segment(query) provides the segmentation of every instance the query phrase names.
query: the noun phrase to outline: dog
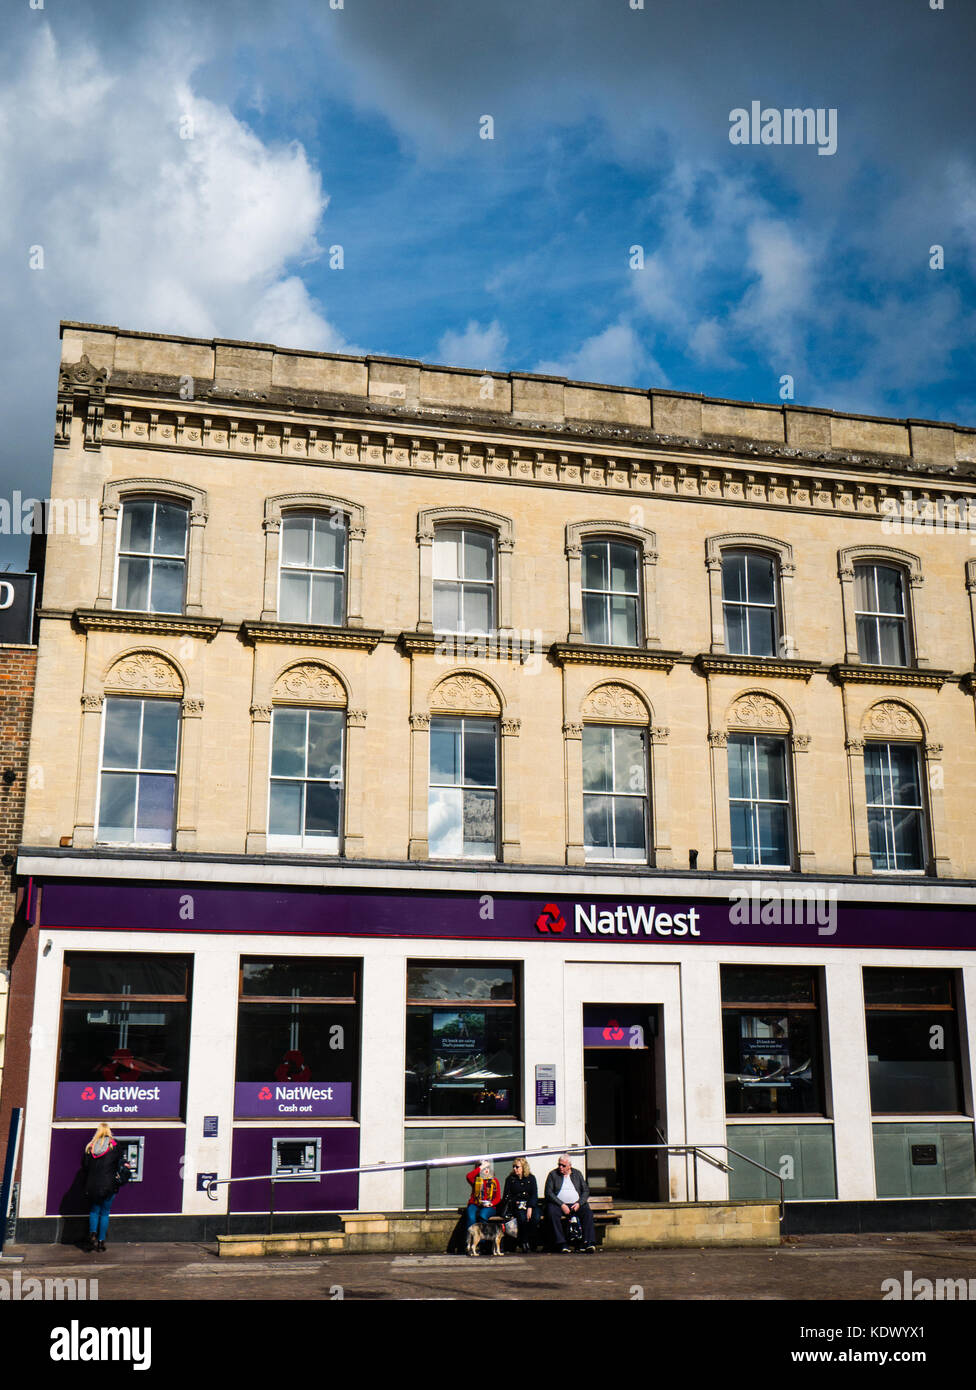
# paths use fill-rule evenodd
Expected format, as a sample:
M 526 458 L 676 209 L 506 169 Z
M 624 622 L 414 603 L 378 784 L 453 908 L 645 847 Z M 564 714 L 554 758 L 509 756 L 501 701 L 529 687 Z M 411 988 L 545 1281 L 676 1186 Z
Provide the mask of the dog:
M 468 1256 L 479 1256 L 481 1244 L 485 1242 L 490 1244 L 492 1257 L 502 1255 L 501 1245 L 504 1234 L 504 1222 L 497 1219 L 485 1221 L 477 1221 L 467 1229 L 466 1252 Z

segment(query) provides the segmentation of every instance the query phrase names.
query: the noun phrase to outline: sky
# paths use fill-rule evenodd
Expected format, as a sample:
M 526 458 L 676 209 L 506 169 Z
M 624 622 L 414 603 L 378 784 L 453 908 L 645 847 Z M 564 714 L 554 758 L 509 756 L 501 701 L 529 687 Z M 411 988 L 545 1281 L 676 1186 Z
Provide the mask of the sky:
M 585 380 L 976 425 L 976 102 L 972 82 L 976 5 L 968 0 L 461 0 L 0 0 L 0 505 L 0 566 L 25 567 L 28 540 L 17 532 L 18 498 L 49 496 L 61 318 L 200 337 L 242 338 L 316 350 L 394 355 L 483 369 L 537 371 Z M 820 141 L 735 143 L 730 137 L 756 102 L 761 113 L 806 108 L 822 114 Z

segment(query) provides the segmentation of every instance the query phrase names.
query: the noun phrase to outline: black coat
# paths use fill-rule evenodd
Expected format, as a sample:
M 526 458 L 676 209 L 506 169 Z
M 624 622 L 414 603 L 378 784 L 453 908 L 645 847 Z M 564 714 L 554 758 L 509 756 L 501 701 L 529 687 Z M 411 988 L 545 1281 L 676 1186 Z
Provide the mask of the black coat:
M 85 1176 L 85 1195 L 91 1202 L 99 1202 L 116 1193 L 122 1181 L 123 1151 L 114 1139 L 105 1153 L 95 1156 L 86 1149 L 83 1155 L 82 1165 Z
M 503 1194 L 503 1205 L 506 1215 L 514 1214 L 520 1201 L 525 1201 L 529 1210 L 537 1211 L 539 1203 L 538 1191 L 536 1178 L 532 1175 L 519 1178 L 512 1172 L 506 1179 Z

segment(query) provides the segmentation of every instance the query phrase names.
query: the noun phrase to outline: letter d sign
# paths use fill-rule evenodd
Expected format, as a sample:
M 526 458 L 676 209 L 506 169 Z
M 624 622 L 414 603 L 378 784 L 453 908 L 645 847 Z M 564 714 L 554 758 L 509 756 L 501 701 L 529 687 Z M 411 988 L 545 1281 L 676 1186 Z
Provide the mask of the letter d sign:
M 15 595 L 14 586 L 8 581 L 2 581 L 0 584 L 0 610 L 4 610 L 10 607 L 13 603 Z

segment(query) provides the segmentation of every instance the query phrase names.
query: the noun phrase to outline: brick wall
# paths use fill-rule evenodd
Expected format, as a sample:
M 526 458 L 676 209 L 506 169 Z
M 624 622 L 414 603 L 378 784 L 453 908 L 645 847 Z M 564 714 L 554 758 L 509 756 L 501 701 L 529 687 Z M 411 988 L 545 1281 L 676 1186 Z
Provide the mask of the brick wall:
M 28 757 L 37 654 L 36 647 L 0 646 L 0 860 L 6 855 L 15 856 L 20 844 L 28 771 Z M 16 909 L 16 891 L 13 885 L 13 866 L 0 863 L 0 970 L 7 967 L 11 927 Z M 6 771 L 14 774 L 12 782 L 4 778 Z

